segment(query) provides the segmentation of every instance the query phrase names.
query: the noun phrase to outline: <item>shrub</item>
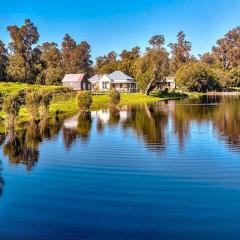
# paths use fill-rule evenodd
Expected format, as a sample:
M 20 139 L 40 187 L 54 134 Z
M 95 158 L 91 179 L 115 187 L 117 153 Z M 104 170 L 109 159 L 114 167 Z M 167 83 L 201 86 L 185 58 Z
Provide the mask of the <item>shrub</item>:
M 217 68 L 211 68 L 211 70 L 214 74 L 214 75 L 218 82 L 218 84 L 221 90 L 222 89 L 226 89 L 230 87 L 231 86 L 230 75 L 228 71 L 224 71 L 223 69 Z
M 184 65 L 177 71 L 176 76 L 176 82 L 179 87 L 186 90 L 194 92 L 194 91 L 199 92 L 205 92 L 208 90 L 213 90 L 218 88 L 219 87 L 218 83 L 217 78 L 215 75 L 206 64 L 196 62 L 192 63 L 189 63 Z
M 47 117 L 49 112 L 49 108 L 53 95 L 50 93 L 42 93 L 41 95 L 40 108 L 40 112 L 41 116 L 46 117 Z
M 38 116 L 40 103 L 41 101 L 41 95 L 37 90 L 29 89 L 25 91 L 25 100 L 26 108 L 30 116 L 32 121 Z
M 112 105 L 118 105 L 120 102 L 120 94 L 117 90 L 113 89 L 111 89 L 109 93 L 109 103 Z
M 230 72 L 230 77 L 231 87 L 240 87 L 240 67 L 235 67 L 237 68 L 233 68 Z
M 3 110 L 5 111 L 6 115 L 6 124 L 11 128 L 13 127 L 18 116 L 22 103 L 21 95 L 19 94 L 14 94 L 7 96 L 4 101 L 3 106 Z
M 87 91 L 80 91 L 77 95 L 76 97 L 78 106 L 80 110 L 84 110 L 83 111 L 87 110 L 91 107 L 92 101 L 92 97 L 91 92 Z

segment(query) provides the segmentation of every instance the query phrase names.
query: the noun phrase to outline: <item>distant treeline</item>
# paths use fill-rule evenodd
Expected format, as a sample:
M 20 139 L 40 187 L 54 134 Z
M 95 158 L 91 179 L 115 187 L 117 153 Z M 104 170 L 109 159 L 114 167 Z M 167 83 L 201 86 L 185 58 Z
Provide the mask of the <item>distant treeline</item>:
M 177 85 L 181 88 L 190 91 L 205 91 L 215 89 L 226 89 L 230 87 L 240 87 L 240 26 L 230 31 L 222 38 L 217 41 L 211 52 L 196 57 L 191 54 L 192 43 L 185 39 L 185 35 L 182 31 L 177 34 L 176 42 L 168 44 L 169 52 L 166 47 L 164 35 L 155 35 L 149 41 L 149 46 L 143 52 L 137 45 L 130 50 L 123 50 L 119 55 L 113 51 L 105 55 L 96 58 L 96 63 L 94 66 L 90 56 L 91 49 L 89 44 L 85 41 L 78 43 L 68 34 L 64 35 L 60 49 L 57 44 L 53 42 L 46 42 L 41 45 L 37 45 L 40 35 L 35 25 L 28 18 L 21 27 L 15 25 L 7 27 L 11 40 L 7 47 L 0 39 L 0 81 L 9 81 L 29 83 L 34 84 L 59 85 L 64 74 L 69 73 L 86 73 L 89 77 L 97 73 L 101 74 L 106 73 L 110 73 L 116 70 L 120 70 L 133 77 L 138 83 L 139 90 L 145 91 L 150 82 L 151 88 L 155 87 L 157 81 L 161 81 L 167 76 L 176 76 Z

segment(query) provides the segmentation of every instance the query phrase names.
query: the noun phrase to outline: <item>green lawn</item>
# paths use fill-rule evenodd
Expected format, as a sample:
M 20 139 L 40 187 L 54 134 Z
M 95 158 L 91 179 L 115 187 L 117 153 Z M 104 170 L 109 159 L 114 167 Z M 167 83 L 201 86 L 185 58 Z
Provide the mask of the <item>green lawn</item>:
M 39 85 L 35 85 L 20 83 L 2 82 L 0 82 L 0 95 L 3 96 L 11 94 L 15 94 L 22 90 L 28 89 L 31 88 L 39 90 L 42 90 L 51 91 L 63 88 L 64 87 L 58 86 L 49 86 Z

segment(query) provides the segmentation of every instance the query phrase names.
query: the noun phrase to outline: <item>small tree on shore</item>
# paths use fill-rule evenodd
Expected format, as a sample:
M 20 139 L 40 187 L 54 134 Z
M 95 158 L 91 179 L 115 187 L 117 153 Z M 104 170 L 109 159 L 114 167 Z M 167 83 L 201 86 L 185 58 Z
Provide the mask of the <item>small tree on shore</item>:
M 92 97 L 91 92 L 87 91 L 81 91 L 77 94 L 76 98 L 78 106 L 81 111 L 85 111 L 89 109 L 91 107 L 92 101 Z
M 38 93 L 38 91 L 31 89 L 30 89 L 25 92 L 25 100 L 26 108 L 32 121 L 38 116 L 39 112 L 39 108 L 41 101 L 41 94 Z
M 121 97 L 119 91 L 118 91 L 115 89 L 111 89 L 109 93 L 109 101 L 110 105 L 118 105 L 120 103 L 120 99 Z
M 45 118 L 47 118 L 49 113 L 49 107 L 53 96 L 52 93 L 43 93 L 41 94 L 40 109 L 40 115 Z
M 3 109 L 6 114 L 6 119 L 5 117 L 6 123 L 6 124 L 9 128 L 13 128 L 14 126 L 19 113 L 22 103 L 21 95 L 19 94 L 12 94 L 14 95 L 9 95 L 9 96 L 5 98 L 5 100 L 3 104 Z

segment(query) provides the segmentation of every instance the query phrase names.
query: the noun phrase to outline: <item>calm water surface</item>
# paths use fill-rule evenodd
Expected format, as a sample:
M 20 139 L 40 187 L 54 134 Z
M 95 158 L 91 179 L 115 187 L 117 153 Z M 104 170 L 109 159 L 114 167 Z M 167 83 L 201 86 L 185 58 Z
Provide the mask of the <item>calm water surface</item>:
M 125 239 L 135 240 L 144 239 L 240 239 L 240 98 L 220 98 L 215 97 L 198 100 L 189 100 L 162 102 L 154 105 L 130 106 L 119 109 L 105 110 L 74 116 L 63 121 L 56 119 L 52 122 L 43 121 L 26 125 L 23 131 L 0 136 L 0 159 L 1 163 L 0 178 L 0 240 L 16 239 L 20 240 L 37 239 L 100 239 L 104 240 Z

